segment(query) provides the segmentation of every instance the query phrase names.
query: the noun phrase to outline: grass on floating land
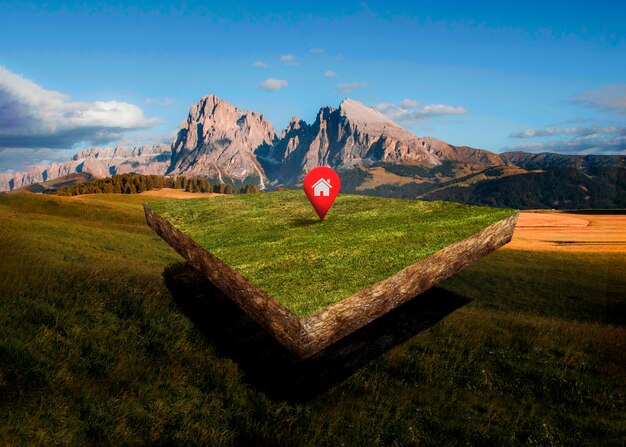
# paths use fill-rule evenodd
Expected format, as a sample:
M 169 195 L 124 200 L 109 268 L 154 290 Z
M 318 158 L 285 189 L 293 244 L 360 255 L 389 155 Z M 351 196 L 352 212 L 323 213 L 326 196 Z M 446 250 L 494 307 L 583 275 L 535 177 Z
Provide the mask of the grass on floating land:
M 626 255 L 622 253 L 578 254 L 503 250 L 486 257 L 442 285 L 475 299 L 429 330 L 422 332 L 311 401 L 297 404 L 272 399 L 246 383 L 236 363 L 221 354 L 179 310 L 163 283 L 162 270 L 182 259 L 145 225 L 140 196 L 98 195 L 69 198 L 28 194 L 0 195 L 0 441 L 0 445 L 297 445 L 326 446 L 349 445 L 622 445 L 626 435 L 623 409 L 626 404 L 626 329 L 624 325 L 626 298 Z
M 306 316 L 357 292 L 367 286 L 382 280 L 450 245 L 471 236 L 487 226 L 513 214 L 512 210 L 470 206 L 445 202 L 424 202 L 340 194 L 324 221 L 320 222 L 302 190 L 206 199 L 148 203 L 148 206 L 297 315 Z

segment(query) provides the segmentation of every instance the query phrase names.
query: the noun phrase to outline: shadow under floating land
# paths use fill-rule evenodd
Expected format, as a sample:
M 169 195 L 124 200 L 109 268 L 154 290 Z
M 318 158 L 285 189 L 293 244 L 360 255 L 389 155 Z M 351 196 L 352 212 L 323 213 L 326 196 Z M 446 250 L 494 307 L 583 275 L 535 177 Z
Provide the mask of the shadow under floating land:
M 180 309 L 218 350 L 220 354 L 230 358 L 240 366 L 247 382 L 273 398 L 294 401 L 307 401 L 347 378 L 364 366 L 389 350 L 432 326 L 457 309 L 468 303 L 469 299 L 436 287 L 423 293 L 309 358 L 300 360 L 288 351 L 217 288 L 189 264 L 180 263 L 168 267 L 163 274 L 167 286 Z

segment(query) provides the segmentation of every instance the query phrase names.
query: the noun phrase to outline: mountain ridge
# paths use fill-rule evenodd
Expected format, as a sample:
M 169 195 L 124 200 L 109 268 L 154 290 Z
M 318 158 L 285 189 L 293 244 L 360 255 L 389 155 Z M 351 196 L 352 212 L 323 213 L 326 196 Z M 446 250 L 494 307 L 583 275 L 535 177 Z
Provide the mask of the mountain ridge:
M 380 112 L 353 99 L 345 98 L 337 108 L 326 106 L 320 108 L 313 123 L 309 124 L 295 116 L 278 135 L 271 123 L 260 112 L 241 110 L 215 95 L 206 95 L 190 107 L 186 120 L 182 121 L 172 143 L 131 147 L 97 147 L 81 150 L 67 162 L 34 166 L 23 172 L 0 174 L 0 190 L 11 190 L 74 173 L 87 173 L 97 177 L 128 173 L 151 174 L 210 178 L 222 182 L 255 182 L 261 189 L 299 183 L 307 172 L 315 166 L 326 165 L 340 170 L 363 169 L 386 163 L 411 166 L 432 170 L 454 179 L 493 167 L 512 167 L 530 171 L 539 169 L 573 167 L 585 172 L 595 168 L 613 166 L 626 167 L 626 156 L 592 155 L 567 155 L 552 153 L 507 152 L 498 154 L 484 149 L 452 145 L 432 137 L 419 137 L 395 123 Z

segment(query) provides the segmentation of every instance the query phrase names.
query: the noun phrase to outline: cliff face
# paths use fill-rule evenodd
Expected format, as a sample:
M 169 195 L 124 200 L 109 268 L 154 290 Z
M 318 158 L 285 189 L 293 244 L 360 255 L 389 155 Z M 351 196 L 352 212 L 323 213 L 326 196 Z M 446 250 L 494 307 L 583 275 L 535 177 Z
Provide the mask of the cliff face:
M 255 155 L 255 152 L 273 144 L 276 134 L 271 124 L 261 114 L 241 110 L 212 95 L 204 97 L 190 109 L 187 119 L 183 121 L 172 145 L 172 158 L 167 174 L 184 175 L 191 177 L 209 177 L 222 179 L 226 176 L 243 182 L 246 178 L 256 178 L 263 189 L 267 178 Z

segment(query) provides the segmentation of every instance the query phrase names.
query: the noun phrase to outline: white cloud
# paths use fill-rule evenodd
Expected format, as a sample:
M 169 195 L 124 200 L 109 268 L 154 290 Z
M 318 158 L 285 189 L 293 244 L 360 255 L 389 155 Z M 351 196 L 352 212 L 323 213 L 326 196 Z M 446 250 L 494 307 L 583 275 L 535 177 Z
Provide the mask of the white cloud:
M 330 78 L 337 77 L 337 73 L 331 70 L 327 70 L 324 72 L 324 76 Z
M 260 68 L 269 68 L 269 65 L 266 63 L 260 60 L 258 60 L 253 63 L 254 68 L 255 67 Z
M 443 104 L 433 104 L 421 105 L 418 101 L 410 99 L 405 99 L 396 104 L 390 103 L 381 103 L 373 107 L 396 122 L 410 125 L 420 121 L 425 121 L 437 116 L 458 115 L 467 114 L 468 110 L 461 106 L 454 106 Z
M 298 63 L 295 56 L 292 54 L 281 55 L 280 59 L 285 65 L 289 65 L 293 66 L 298 65 Z
M 340 92 L 350 92 L 356 89 L 364 88 L 368 86 L 369 85 L 365 82 L 353 82 L 349 83 L 344 83 L 337 85 L 336 89 Z
M 257 88 L 268 91 L 273 91 L 281 89 L 287 87 L 289 81 L 278 79 L 269 78 L 257 86 Z
M 67 149 L 79 143 L 102 144 L 116 140 L 129 131 L 148 128 L 160 123 L 158 119 L 145 117 L 141 108 L 129 103 L 117 101 L 98 101 L 92 102 L 70 101 L 68 96 L 56 91 L 48 90 L 35 83 L 0 66 L 0 148 L 62 148 Z
M 618 84 L 614 85 L 610 85 L 599 89 L 589 90 L 577 96 L 574 100 L 575 103 L 604 112 L 610 112 L 620 114 L 626 114 L 626 84 Z
M 408 99 L 404 99 L 400 102 L 400 106 L 406 108 L 414 108 L 419 106 L 419 101 L 415 100 Z
M 315 54 L 322 54 L 326 51 L 322 48 L 310 48 L 309 51 L 310 53 Z
M 620 132 L 624 132 L 626 128 L 614 127 L 600 127 L 590 126 L 588 127 L 569 127 L 565 128 L 561 127 L 550 127 L 542 129 L 529 129 L 519 132 L 512 133 L 509 138 L 527 138 L 544 137 L 568 135 L 587 136 L 591 135 L 608 134 Z
M 570 138 L 541 142 L 537 142 L 507 146 L 502 149 L 505 151 L 522 151 L 538 153 L 541 152 L 553 152 L 569 154 L 622 154 L 626 155 L 626 132 L 622 132 L 622 134 L 612 135 L 611 136 L 595 134 L 591 135 L 577 136 Z

